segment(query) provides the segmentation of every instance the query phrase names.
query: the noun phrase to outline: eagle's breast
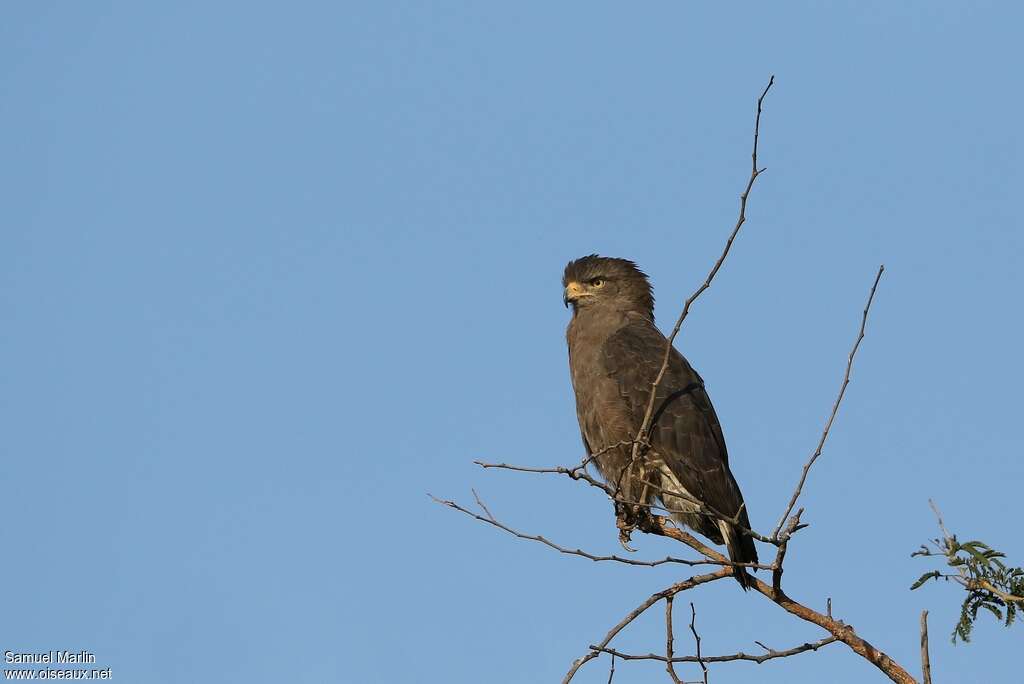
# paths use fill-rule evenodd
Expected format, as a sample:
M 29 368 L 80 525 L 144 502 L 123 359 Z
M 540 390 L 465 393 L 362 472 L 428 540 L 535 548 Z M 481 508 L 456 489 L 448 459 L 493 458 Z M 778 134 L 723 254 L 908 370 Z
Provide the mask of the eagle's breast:
M 621 470 L 629 461 L 631 450 L 628 445 L 607 449 L 612 445 L 632 439 L 638 427 L 627 399 L 622 395 L 619 383 L 605 363 L 604 346 L 607 340 L 620 326 L 609 325 L 580 325 L 579 316 L 571 322 L 567 331 L 571 379 L 575 393 L 578 421 L 589 454 L 609 449 L 594 460 L 605 480 L 616 481 Z

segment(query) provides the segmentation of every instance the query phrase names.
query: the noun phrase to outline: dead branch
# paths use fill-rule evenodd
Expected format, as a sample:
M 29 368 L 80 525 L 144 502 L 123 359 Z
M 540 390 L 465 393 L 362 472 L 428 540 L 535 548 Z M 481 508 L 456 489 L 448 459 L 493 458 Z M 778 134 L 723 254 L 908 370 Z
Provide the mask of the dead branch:
M 878 284 L 884 270 L 884 263 L 879 268 L 870 291 L 866 305 L 863 311 L 862 319 L 858 335 L 850 352 L 841 386 L 831 412 L 815 450 L 803 468 L 799 481 L 784 512 L 771 536 L 777 539 L 788 517 L 792 511 L 801 493 L 810 469 L 821 453 L 846 391 L 850 378 L 853 362 L 861 342 L 865 336 L 865 330 L 868 314 L 873 301 Z
M 501 469 L 522 472 L 541 474 L 560 474 L 565 475 L 575 480 L 581 480 L 596 488 L 600 489 L 614 499 L 616 495 L 615 489 L 595 479 L 579 466 L 571 468 L 560 466 L 546 468 L 538 467 L 521 466 L 503 463 L 490 463 L 479 461 L 473 461 L 473 463 L 485 469 Z M 590 461 L 589 457 L 583 463 Z
M 768 652 L 760 655 L 747 654 L 743 652 L 739 652 L 728 655 L 706 656 L 677 656 L 672 658 L 672 663 L 692 663 L 700 661 L 707 663 L 718 663 L 740 661 L 752 662 L 759 664 L 775 659 L 788 657 L 812 651 L 816 651 L 824 646 L 836 642 L 837 638 L 833 636 L 829 636 L 814 642 L 808 642 L 792 648 L 778 651 L 759 644 Z M 625 653 L 611 648 L 602 648 L 601 651 L 621 660 L 645 660 L 664 661 L 666 657 L 654 654 L 637 655 Z
M 666 628 L 666 670 L 674 684 L 683 684 L 675 672 L 673 661 L 673 643 L 674 639 L 673 630 L 673 601 L 674 597 L 670 596 L 666 598 L 665 618 Z
M 953 537 L 945 526 L 942 515 L 936 503 L 931 499 L 927 500 L 937 519 L 937 521 L 944 538 L 949 539 Z
M 666 589 L 655 593 L 627 615 L 607 633 L 605 637 L 599 644 L 590 646 L 590 651 L 576 660 L 562 680 L 562 684 L 567 684 L 571 681 L 582 665 L 598 656 L 601 652 L 619 632 L 657 602 L 666 598 L 700 585 L 727 577 L 732 577 L 732 569 L 724 567 L 714 572 L 702 575 L 698 575 L 674 584 Z
M 795 530 L 800 527 L 800 518 L 803 512 L 802 507 L 790 520 L 790 522 L 778 546 L 776 557 L 772 567 L 772 584 L 773 590 L 781 591 L 781 581 L 783 573 L 783 564 L 788 547 L 789 540 Z
M 788 612 L 806 621 L 814 623 L 823 628 L 877 668 L 893 681 L 899 684 L 917 684 L 912 676 L 887 654 L 876 648 L 868 641 L 858 636 L 853 628 L 841 621 L 829 618 L 790 598 L 783 591 L 775 592 L 770 586 L 759 580 L 755 580 L 754 588 L 760 593 L 768 598 Z
M 696 616 L 694 603 L 690 602 L 691 612 L 691 617 L 690 628 L 695 640 L 695 657 L 702 670 L 703 676 L 703 684 L 708 684 L 708 669 L 706 663 L 701 654 L 701 639 L 696 629 L 695 624 Z M 671 668 L 671 661 L 669 665 Z

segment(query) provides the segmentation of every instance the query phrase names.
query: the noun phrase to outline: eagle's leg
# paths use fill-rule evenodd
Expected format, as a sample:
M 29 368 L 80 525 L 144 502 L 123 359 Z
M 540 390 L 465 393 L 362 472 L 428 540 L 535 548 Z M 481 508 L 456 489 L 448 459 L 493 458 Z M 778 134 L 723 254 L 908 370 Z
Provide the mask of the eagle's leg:
M 643 529 L 650 524 L 650 510 L 646 504 L 651 497 L 650 487 L 646 482 L 646 478 L 643 473 L 639 479 L 644 482 L 640 496 L 636 497 L 633 492 L 635 481 L 631 476 L 632 464 L 626 468 L 625 484 L 620 482 L 619 494 L 622 498 L 615 501 L 616 526 L 619 530 L 619 542 L 626 551 L 635 552 L 629 545 L 632 531 L 638 528 Z
M 633 520 L 631 505 L 616 501 L 615 504 L 616 526 L 619 531 L 618 539 L 622 547 L 629 552 L 635 552 L 636 550 L 629 546 L 632 531 L 636 528 L 636 524 Z
M 649 522 L 651 512 L 650 505 L 654 499 L 651 486 L 648 479 L 650 475 L 644 471 L 642 475 L 643 486 L 640 496 L 632 503 L 632 522 L 634 526 L 643 529 L 645 524 Z
M 618 539 L 622 547 L 629 552 L 636 552 L 633 548 L 629 546 L 632 531 L 636 528 L 635 519 L 635 507 L 633 503 L 632 489 L 631 485 L 633 480 L 632 476 L 634 464 L 631 462 L 620 469 L 616 484 L 613 500 L 615 513 L 616 525 L 619 531 Z
M 632 532 L 637 529 L 645 531 L 653 528 L 653 523 L 648 508 L 621 502 L 616 502 L 615 506 L 616 516 L 616 525 L 619 531 L 619 541 L 623 548 L 631 553 L 636 551 L 629 546 Z

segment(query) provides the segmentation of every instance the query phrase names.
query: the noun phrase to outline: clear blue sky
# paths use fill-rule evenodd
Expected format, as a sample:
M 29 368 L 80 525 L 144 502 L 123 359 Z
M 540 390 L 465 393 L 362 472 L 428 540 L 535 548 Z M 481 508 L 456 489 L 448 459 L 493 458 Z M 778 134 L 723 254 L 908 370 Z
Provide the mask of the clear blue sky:
M 634 258 L 654 279 L 660 324 L 668 325 L 723 246 L 748 169 L 754 99 L 772 73 L 778 78 L 763 115 L 762 176 L 751 198 L 748 223 L 718 279 L 693 310 L 678 344 L 708 382 L 756 528 L 774 524 L 830 409 L 874 269 L 887 266 L 844 408 L 804 498 L 808 527 L 789 554 L 786 580 L 793 595 L 820 609 L 831 595 L 836 614 L 916 672 L 918 611 L 931 608 L 937 681 L 1008 681 L 1017 670 L 1022 633 L 982 621 L 970 646 L 947 643 L 960 598 L 951 586 L 907 591 L 927 564 L 908 555 L 936 529 L 926 501 L 935 497 L 955 531 L 983 537 L 1024 563 L 1017 497 L 1021 485 L 1022 279 L 1019 3 L 794 3 L 701 7 L 694 3 L 128 3 L 7 3 L 0 22 L 0 312 L 3 555 L 0 650 L 90 649 L 120 682 L 557 682 L 573 659 L 646 596 L 685 574 L 677 568 L 633 569 L 594 564 L 512 538 L 429 502 L 426 492 L 471 502 L 473 486 L 506 523 L 599 553 L 617 550 L 610 505 L 591 490 L 560 480 L 478 470 L 474 458 L 542 465 L 577 462 L 581 449 L 566 364 L 559 274 L 568 259 L 591 252 Z M 694 594 L 706 654 L 756 650 L 755 638 L 781 649 L 822 634 L 724 582 Z M 713 682 L 877 682 L 877 672 L 842 647 L 779 663 L 720 665 Z M 621 648 L 645 652 L 662 648 L 659 616 L 623 634 Z M 664 679 L 659 666 L 620 665 L 616 684 Z M 587 665 L 578 682 L 606 682 L 606 660 Z M 637 557 L 659 557 L 671 546 L 641 538 Z

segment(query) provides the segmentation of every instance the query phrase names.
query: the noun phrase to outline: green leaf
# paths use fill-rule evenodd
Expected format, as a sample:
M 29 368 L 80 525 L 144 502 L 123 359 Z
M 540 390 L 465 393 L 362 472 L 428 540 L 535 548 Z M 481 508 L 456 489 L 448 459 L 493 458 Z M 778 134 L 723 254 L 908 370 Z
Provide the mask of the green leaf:
M 997 620 L 1002 621 L 1003 617 L 1002 613 L 999 608 L 992 604 L 987 602 L 980 603 L 980 607 L 983 607 L 993 614 Z
M 938 571 L 933 571 L 925 573 L 915 582 L 911 585 L 910 590 L 914 590 L 920 587 L 924 584 L 931 579 L 937 579 L 942 574 Z

